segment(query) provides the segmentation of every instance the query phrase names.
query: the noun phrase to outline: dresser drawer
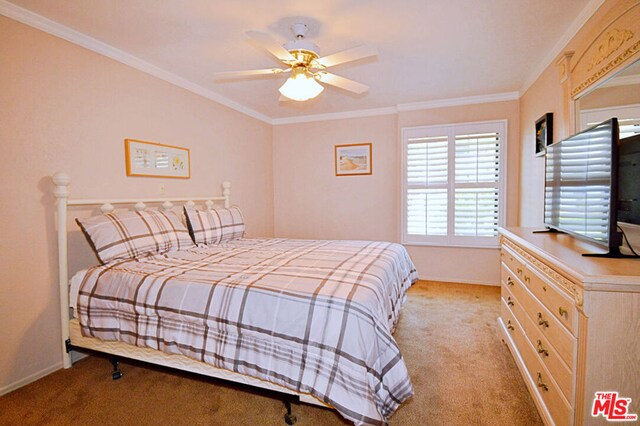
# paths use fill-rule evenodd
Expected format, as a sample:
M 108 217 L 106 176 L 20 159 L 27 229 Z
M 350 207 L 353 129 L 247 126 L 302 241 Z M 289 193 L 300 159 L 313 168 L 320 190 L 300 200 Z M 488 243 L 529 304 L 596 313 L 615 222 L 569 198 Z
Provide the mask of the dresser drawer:
M 544 335 L 549 343 L 569 368 L 573 372 L 576 347 L 576 339 L 549 311 L 524 285 L 520 280 L 511 273 L 507 268 L 503 267 L 502 274 L 503 286 L 506 287 L 519 306 L 527 315 L 537 329 L 540 334 Z
M 574 336 L 577 335 L 577 327 L 578 313 L 573 298 L 560 289 L 543 276 L 541 272 L 531 265 L 526 265 L 523 274 L 522 280 L 529 289 L 549 310 Z
M 524 366 L 529 378 L 536 388 L 534 397 L 543 402 L 556 425 L 570 425 L 573 414 L 572 408 L 556 384 L 542 364 L 538 356 L 534 347 L 528 341 L 520 324 L 511 310 L 507 305 L 504 299 L 502 299 L 502 318 L 521 358 L 524 362 Z
M 522 279 L 524 275 L 525 271 L 525 263 L 523 259 L 518 255 L 510 249 L 503 246 L 501 252 L 501 258 L 503 263 L 512 271 L 514 275 L 519 277 Z
M 539 358 L 553 377 L 558 386 L 568 401 L 573 401 L 573 380 L 572 369 L 561 358 L 553 345 L 551 345 L 545 335 L 531 319 L 523 309 L 519 300 L 515 298 L 505 286 L 503 286 L 503 299 L 522 328 L 525 335 L 530 343 L 535 349 Z

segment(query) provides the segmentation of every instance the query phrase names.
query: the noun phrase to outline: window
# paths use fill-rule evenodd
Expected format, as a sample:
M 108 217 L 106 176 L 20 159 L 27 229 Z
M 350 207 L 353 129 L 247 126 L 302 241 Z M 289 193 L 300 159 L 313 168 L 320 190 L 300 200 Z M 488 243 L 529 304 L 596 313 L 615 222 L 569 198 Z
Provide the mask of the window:
M 640 104 L 594 109 L 589 109 L 580 111 L 581 129 L 582 130 L 600 123 L 613 117 L 617 117 L 619 122 L 620 138 L 621 139 L 640 133 Z
M 403 243 L 414 244 L 453 245 L 483 247 L 493 247 L 498 245 L 498 227 L 504 223 L 504 167 L 506 131 L 506 120 L 490 122 L 406 128 L 402 132 L 403 156 L 402 192 L 403 196 L 403 236 Z

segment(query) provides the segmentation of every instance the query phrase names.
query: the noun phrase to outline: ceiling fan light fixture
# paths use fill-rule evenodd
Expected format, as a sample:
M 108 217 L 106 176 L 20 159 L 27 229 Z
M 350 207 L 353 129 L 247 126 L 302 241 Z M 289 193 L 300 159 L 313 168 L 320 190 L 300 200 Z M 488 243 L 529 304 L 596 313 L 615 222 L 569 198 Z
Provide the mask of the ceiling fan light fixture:
M 293 75 L 279 88 L 279 92 L 284 96 L 295 101 L 305 101 L 316 97 L 324 90 L 323 86 L 319 84 L 313 76 L 308 74 L 305 69 L 301 70 L 294 69 Z
M 296 23 L 291 28 L 295 39 L 283 45 L 267 34 L 257 31 L 247 31 L 246 34 L 255 42 L 267 50 L 285 66 L 285 68 L 272 68 L 242 71 L 230 71 L 216 73 L 214 78 L 218 80 L 241 77 L 250 77 L 264 75 L 277 75 L 287 72 L 291 72 L 291 76 L 279 89 L 281 100 L 285 98 L 297 101 L 305 101 L 316 97 L 324 91 L 324 84 L 336 87 L 352 93 L 362 94 L 368 91 L 369 87 L 361 83 L 327 72 L 327 68 L 364 58 L 378 55 L 377 49 L 369 45 L 364 45 L 352 48 L 319 58 L 319 48 L 310 41 L 304 38 L 309 31 L 309 27 L 302 23 Z

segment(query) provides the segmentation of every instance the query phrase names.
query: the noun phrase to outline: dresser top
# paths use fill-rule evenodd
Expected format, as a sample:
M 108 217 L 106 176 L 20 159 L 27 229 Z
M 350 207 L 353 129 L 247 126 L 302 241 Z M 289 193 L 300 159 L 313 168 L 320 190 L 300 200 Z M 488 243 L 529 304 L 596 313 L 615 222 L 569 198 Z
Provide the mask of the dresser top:
M 625 258 L 621 259 L 584 257 L 582 253 L 600 253 L 604 251 L 602 247 L 588 242 L 583 241 L 566 234 L 558 233 L 532 233 L 540 228 L 509 227 L 500 229 L 500 233 L 546 263 L 553 266 L 564 275 L 582 285 L 588 290 L 640 292 L 640 259 Z

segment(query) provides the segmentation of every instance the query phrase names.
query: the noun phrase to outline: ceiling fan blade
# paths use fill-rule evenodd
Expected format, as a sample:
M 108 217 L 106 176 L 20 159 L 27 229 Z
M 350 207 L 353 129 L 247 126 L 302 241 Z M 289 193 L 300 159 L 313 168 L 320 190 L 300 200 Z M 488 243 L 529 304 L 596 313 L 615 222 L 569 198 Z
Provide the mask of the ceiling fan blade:
M 289 69 L 269 68 L 271 69 L 263 69 L 240 71 L 236 71 L 220 72 L 214 73 L 214 78 L 215 80 L 232 78 L 256 76 L 260 75 L 277 74 L 288 72 L 291 70 Z
M 294 61 L 297 59 L 268 34 L 257 31 L 247 31 L 246 34 L 257 43 L 271 53 L 277 58 L 282 61 Z
M 349 49 L 317 59 L 316 62 L 325 67 L 329 67 L 348 62 L 353 61 L 367 57 L 379 55 L 376 47 L 371 45 L 362 45 L 357 47 Z
M 366 93 L 370 87 L 352 80 L 329 73 L 325 72 L 318 72 L 319 80 L 323 83 L 335 86 L 342 89 L 358 94 Z

